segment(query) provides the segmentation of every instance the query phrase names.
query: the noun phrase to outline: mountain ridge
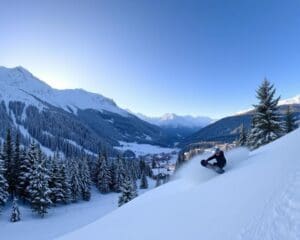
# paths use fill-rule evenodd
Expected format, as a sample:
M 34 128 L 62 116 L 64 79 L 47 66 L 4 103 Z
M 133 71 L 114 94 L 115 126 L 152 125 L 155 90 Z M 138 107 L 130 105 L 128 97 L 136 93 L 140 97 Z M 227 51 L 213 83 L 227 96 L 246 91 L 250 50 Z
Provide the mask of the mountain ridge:
M 55 89 L 39 79 L 22 67 L 8 68 L 0 67 L 0 87 L 2 90 L 0 93 L 0 121 L 3 127 L 0 131 L 0 138 L 4 138 L 6 133 L 6 129 L 11 128 L 14 134 L 18 132 L 21 136 L 21 140 L 23 144 L 28 144 L 32 139 L 53 151 L 59 150 L 67 155 L 81 152 L 80 148 L 96 153 L 101 149 L 106 148 L 111 152 L 114 146 L 119 146 L 119 141 L 155 144 L 164 146 L 168 146 L 168 137 L 159 127 L 144 121 L 132 114 L 117 106 L 114 101 L 99 94 L 88 92 L 82 89 L 69 89 L 61 90 Z
M 74 112 L 78 108 L 83 109 L 87 109 L 89 108 L 97 110 L 104 110 L 120 114 L 126 116 L 129 114 L 126 111 L 117 106 L 117 105 L 113 100 L 103 96 L 103 95 L 96 93 L 92 93 L 87 91 L 83 89 L 65 89 L 61 90 L 53 88 L 45 82 L 34 76 L 34 75 L 24 68 L 19 66 L 20 67 L 10 68 L 0 67 L 0 84 L 5 85 L 4 87 L 8 87 L 17 88 L 24 91 L 29 92 L 37 97 L 50 103 L 55 106 L 64 108 L 65 110 L 70 111 L 70 107 Z M 14 98 L 18 97 L 10 93 Z
M 209 124 L 214 120 L 209 117 L 203 116 L 180 115 L 173 113 L 166 113 L 163 115 L 159 117 L 149 117 L 143 114 L 139 113 L 135 114 L 142 119 L 149 122 L 150 123 L 160 126 L 171 127 L 176 128 L 176 127 L 197 128 L 201 128 L 208 125 Z

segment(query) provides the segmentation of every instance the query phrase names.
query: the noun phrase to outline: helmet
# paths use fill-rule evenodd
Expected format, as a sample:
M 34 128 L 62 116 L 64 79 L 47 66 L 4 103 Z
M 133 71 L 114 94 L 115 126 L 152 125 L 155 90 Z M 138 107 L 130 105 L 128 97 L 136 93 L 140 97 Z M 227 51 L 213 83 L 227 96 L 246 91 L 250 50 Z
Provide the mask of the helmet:
M 221 151 L 220 148 L 216 147 L 215 149 L 215 153 L 219 153 Z

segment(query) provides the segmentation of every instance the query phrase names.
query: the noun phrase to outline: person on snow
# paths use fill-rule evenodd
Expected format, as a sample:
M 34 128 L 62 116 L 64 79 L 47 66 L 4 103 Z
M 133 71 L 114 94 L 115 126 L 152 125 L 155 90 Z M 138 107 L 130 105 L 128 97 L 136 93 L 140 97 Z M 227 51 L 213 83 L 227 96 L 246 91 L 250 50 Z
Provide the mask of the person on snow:
M 217 161 L 215 162 L 211 165 L 216 166 L 217 166 L 221 169 L 223 169 L 225 167 L 226 163 L 226 159 L 223 151 L 218 148 L 217 149 L 216 147 L 215 152 L 212 156 L 205 160 L 204 159 L 205 163 L 206 164 L 210 161 L 214 159 Z

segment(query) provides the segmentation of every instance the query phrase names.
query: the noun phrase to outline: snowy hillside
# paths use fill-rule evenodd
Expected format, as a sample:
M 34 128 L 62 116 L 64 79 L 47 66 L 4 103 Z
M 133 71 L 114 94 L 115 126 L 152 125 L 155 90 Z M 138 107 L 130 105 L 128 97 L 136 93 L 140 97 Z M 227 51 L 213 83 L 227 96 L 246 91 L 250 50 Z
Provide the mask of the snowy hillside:
M 81 89 L 76 89 L 58 90 L 51 87 L 34 76 L 25 69 L 21 67 L 11 68 L 0 67 L 0 109 L 1 121 L 0 138 L 4 138 L 8 127 L 13 133 L 19 132 L 22 144 L 27 145 L 31 138 L 51 151 L 59 150 L 65 154 L 76 153 L 82 148 L 89 152 L 98 153 L 100 145 L 105 146 L 110 149 L 119 145 L 119 141 L 143 143 L 168 146 L 170 142 L 166 134 L 157 126 L 153 125 L 138 118 L 134 115 L 118 107 L 113 100 L 107 98 L 99 94 L 91 93 Z
M 43 220 L 33 214 L 31 210 L 28 206 L 21 205 L 20 208 L 22 221 L 16 223 L 12 223 L 6 218 L 10 215 L 11 206 L 7 206 L 1 213 L 0 217 L 1 235 L 1 240 L 20 240 L 18 239 L 27 240 L 51 240 L 62 235 L 75 230 L 97 220 L 97 219 L 101 218 L 110 212 L 118 208 L 118 199 L 119 193 L 100 194 L 97 189 L 92 189 L 92 196 L 90 202 L 82 201 L 76 204 L 57 206 L 50 209 L 48 215 Z M 155 187 L 155 181 L 149 178 L 149 189 L 139 189 L 139 195 L 143 194 L 151 189 Z
M 167 113 L 160 117 L 148 117 L 144 115 L 140 114 L 137 114 L 137 116 L 146 121 L 153 124 L 164 127 L 171 127 L 176 128 L 180 127 L 191 128 L 201 128 L 208 125 L 209 124 L 213 121 L 211 118 L 207 117 L 196 117 L 188 115 L 184 116 L 179 116 L 173 113 Z
M 34 76 L 25 69 L 21 67 L 11 68 L 0 67 L 0 86 L 1 90 L 0 100 L 7 102 L 10 100 L 19 101 L 34 105 L 41 105 L 41 103 L 34 98 L 34 96 L 57 107 L 60 107 L 68 111 L 71 110 L 76 113 L 78 109 L 93 109 L 101 111 L 105 110 L 111 112 L 127 116 L 127 112 L 116 105 L 113 100 L 106 98 L 99 94 L 91 93 L 81 89 L 76 89 L 58 90 L 51 87 Z
M 99 236 L 104 239 L 117 240 L 122 239 L 135 240 L 144 239 L 142 240 L 165 239 L 180 240 L 184 239 L 193 240 L 203 239 L 208 240 L 262 240 L 293 240 L 300 239 L 300 173 L 299 148 L 300 130 L 297 130 L 270 144 L 250 153 L 244 149 L 237 149 L 226 154 L 229 162 L 224 175 L 218 175 L 211 171 L 200 166 L 199 162 L 204 156 L 197 157 L 190 161 L 178 174 L 178 179 L 147 193 L 132 201 L 103 218 L 60 238 L 65 240 L 72 239 L 94 239 Z

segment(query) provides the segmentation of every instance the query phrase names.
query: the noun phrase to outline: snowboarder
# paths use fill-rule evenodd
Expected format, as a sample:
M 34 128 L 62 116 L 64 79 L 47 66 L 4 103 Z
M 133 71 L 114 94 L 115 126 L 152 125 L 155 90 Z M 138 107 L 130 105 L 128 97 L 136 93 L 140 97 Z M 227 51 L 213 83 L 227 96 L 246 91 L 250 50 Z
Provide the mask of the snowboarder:
M 223 151 L 216 147 L 215 152 L 212 156 L 205 160 L 202 160 L 201 163 L 203 166 L 208 167 L 213 167 L 218 173 L 222 173 L 224 172 L 223 168 L 225 167 L 226 163 L 226 159 Z M 212 164 L 211 164 L 208 162 L 212 160 L 214 159 L 217 161 Z

